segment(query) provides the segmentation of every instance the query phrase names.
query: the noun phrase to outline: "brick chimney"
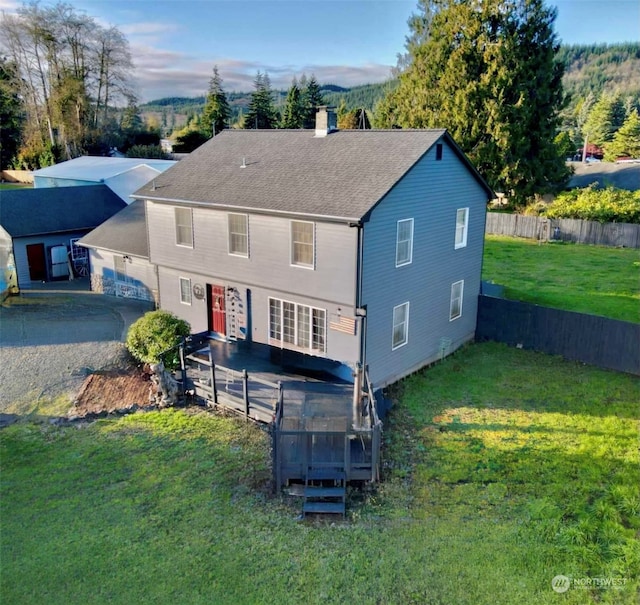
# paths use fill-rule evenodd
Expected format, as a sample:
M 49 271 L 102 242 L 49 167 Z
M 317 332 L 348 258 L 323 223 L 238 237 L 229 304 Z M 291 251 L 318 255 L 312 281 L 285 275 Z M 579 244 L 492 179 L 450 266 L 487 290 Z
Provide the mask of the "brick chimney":
M 316 137 L 326 137 L 331 132 L 337 129 L 337 116 L 334 110 L 334 107 L 326 106 L 318 106 L 316 115 L 315 134 Z

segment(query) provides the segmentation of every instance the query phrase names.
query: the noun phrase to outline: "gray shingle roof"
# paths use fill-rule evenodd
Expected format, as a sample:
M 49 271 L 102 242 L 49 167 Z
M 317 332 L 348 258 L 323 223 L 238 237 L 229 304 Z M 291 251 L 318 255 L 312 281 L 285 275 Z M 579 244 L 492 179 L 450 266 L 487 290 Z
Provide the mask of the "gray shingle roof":
M 134 256 L 148 258 L 148 240 L 145 217 L 145 204 L 143 200 L 136 200 L 106 221 L 81 239 L 79 243 L 87 247 L 103 249 Z
M 0 224 L 13 238 L 36 235 L 93 229 L 127 205 L 125 202 L 104 184 L 72 187 L 4 190 L 0 191 Z
M 456 150 L 489 192 L 488 188 L 444 130 L 358 130 L 333 132 L 325 137 L 315 137 L 311 130 L 227 130 L 214 137 L 176 165 L 137 191 L 134 196 L 154 200 L 194 202 L 227 207 L 350 219 L 361 219 L 435 143 L 444 136 Z

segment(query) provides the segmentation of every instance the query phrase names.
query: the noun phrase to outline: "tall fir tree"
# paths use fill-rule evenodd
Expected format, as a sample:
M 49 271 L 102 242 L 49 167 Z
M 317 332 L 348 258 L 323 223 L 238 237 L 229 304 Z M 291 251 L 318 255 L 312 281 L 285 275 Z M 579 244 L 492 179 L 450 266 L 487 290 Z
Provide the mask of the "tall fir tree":
M 304 109 L 302 95 L 295 78 L 294 79 L 290 88 L 289 88 L 285 102 L 285 105 L 282 117 L 281 127 L 289 129 L 299 129 L 303 127 L 304 121 Z
M 303 101 L 305 112 L 303 128 L 307 129 L 311 129 L 315 128 L 315 120 L 316 108 L 319 106 L 325 105 L 325 103 L 320 86 L 313 74 L 305 83 L 303 90 Z
M 214 135 L 222 131 L 226 126 L 231 114 L 231 110 L 225 93 L 222 86 L 222 79 L 219 74 L 217 64 L 213 69 L 213 75 L 210 81 L 200 125 L 203 133 L 209 138 Z
M 244 123 L 243 127 L 246 129 L 272 129 L 277 127 L 277 113 L 274 106 L 273 97 L 269 76 L 266 72 L 263 74 L 258 70 L 254 83 L 254 92 L 252 92 L 246 115 L 244 117 Z
M 478 0 L 474 2 L 459 0 L 419 0 L 419 12 L 409 22 L 412 34 L 407 38 L 407 56 L 400 74 L 398 87 L 378 106 L 378 124 L 387 127 L 446 128 L 494 189 L 504 192 L 517 206 L 535 194 L 550 190 L 565 182 L 569 173 L 554 143 L 560 121 L 559 113 L 563 105 L 562 77 L 564 68 L 556 59 L 558 44 L 553 27 L 557 11 L 545 5 L 544 0 Z
M 636 159 L 640 158 L 640 117 L 636 111 L 632 110 L 620 128 L 615 134 L 611 142 L 605 144 L 605 152 L 604 159 L 608 161 L 614 161 L 620 157 L 627 157 Z
M 604 92 L 600 97 L 596 103 L 591 107 L 587 117 L 582 127 L 582 131 L 585 139 L 585 146 L 587 142 L 601 147 L 613 140 L 615 134 L 622 125 L 625 119 L 625 107 L 623 101 L 618 93 L 608 93 Z

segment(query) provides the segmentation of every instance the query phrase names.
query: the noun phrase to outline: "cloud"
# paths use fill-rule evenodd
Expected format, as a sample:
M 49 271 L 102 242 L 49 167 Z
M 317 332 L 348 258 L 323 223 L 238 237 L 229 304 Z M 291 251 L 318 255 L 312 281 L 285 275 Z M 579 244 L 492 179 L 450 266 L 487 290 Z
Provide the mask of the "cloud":
M 128 36 L 144 36 L 161 34 L 179 31 L 182 27 L 176 23 L 148 22 L 135 22 L 120 26 L 119 28 L 121 32 Z
M 348 87 L 369 83 L 385 81 L 391 77 L 391 66 L 374 63 L 356 66 L 311 64 L 301 65 L 273 65 L 252 61 L 243 61 L 231 58 L 215 58 L 205 60 L 182 53 L 139 44 L 132 44 L 131 48 L 135 63 L 134 80 L 142 102 L 170 96 L 178 96 L 191 97 L 205 95 L 215 64 L 223 80 L 223 87 L 227 92 L 252 90 L 255 76 L 258 71 L 269 73 L 272 87 L 276 89 L 285 89 L 289 87 L 293 78 L 299 78 L 303 73 L 309 76 L 313 74 L 321 84 L 333 84 Z
M 0 0 L 0 11 L 3 11 L 11 13 L 15 13 L 20 6 L 22 6 L 22 2 L 20 2 L 13 0 Z

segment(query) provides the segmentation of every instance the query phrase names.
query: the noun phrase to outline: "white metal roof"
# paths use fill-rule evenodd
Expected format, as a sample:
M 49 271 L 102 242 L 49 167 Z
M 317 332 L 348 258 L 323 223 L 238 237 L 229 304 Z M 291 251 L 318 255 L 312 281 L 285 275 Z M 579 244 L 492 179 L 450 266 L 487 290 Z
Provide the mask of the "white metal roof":
M 83 156 L 34 171 L 34 176 L 70 179 L 94 182 L 100 182 L 139 167 L 146 166 L 160 173 L 174 165 L 177 161 L 167 160 L 132 158 L 119 158 L 92 156 Z

